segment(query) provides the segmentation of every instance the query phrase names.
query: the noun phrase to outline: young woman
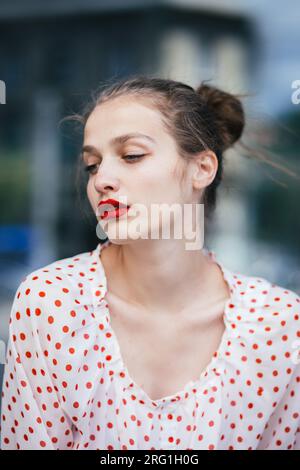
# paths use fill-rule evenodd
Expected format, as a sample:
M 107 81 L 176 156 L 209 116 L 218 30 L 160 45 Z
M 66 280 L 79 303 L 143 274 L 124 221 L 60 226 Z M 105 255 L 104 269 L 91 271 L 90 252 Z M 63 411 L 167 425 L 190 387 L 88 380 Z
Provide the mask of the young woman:
M 153 449 L 204 449 L 211 450 L 300 449 L 300 369 L 298 357 L 300 330 L 300 299 L 295 293 L 264 279 L 230 271 L 208 249 L 188 250 L 185 230 L 181 238 L 151 237 L 151 228 L 161 232 L 167 222 L 149 220 L 149 211 L 154 204 L 204 205 L 206 215 L 210 215 L 215 205 L 217 188 L 222 178 L 222 153 L 236 143 L 244 130 L 244 113 L 241 103 L 237 97 L 202 83 L 197 89 L 176 81 L 143 77 L 133 77 L 106 87 L 83 115 L 84 133 L 82 160 L 88 172 L 87 195 L 98 220 L 108 237 L 104 244 L 99 243 L 94 250 L 56 261 L 29 274 L 18 288 L 11 311 L 10 332 L 2 396 L 2 449 Z M 124 210 L 98 213 L 98 205 L 125 202 Z M 140 214 L 132 210 L 138 203 L 148 210 Z M 140 237 L 130 236 L 138 221 Z M 116 236 L 116 227 L 123 236 Z

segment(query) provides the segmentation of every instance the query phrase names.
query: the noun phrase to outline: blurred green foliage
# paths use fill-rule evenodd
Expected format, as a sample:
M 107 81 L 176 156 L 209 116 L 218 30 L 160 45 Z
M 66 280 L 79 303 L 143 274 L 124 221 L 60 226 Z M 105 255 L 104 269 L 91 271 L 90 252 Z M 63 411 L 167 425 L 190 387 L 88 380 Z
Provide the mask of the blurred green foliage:
M 21 152 L 8 152 L 1 149 L 1 156 L 0 189 L 0 205 L 1 209 L 0 214 L 0 224 L 16 224 L 29 223 L 30 207 L 30 170 L 27 155 Z
M 257 219 L 256 224 L 256 233 L 257 237 L 270 242 L 274 242 L 280 245 L 289 245 L 289 248 L 295 255 L 300 256 L 300 148 L 300 111 L 297 111 L 281 115 L 279 119 L 279 128 L 274 130 L 276 139 L 270 150 L 280 158 L 281 162 L 297 174 L 296 178 L 285 174 L 278 170 L 272 169 L 268 166 L 267 175 L 257 189 L 255 196 L 255 210 Z

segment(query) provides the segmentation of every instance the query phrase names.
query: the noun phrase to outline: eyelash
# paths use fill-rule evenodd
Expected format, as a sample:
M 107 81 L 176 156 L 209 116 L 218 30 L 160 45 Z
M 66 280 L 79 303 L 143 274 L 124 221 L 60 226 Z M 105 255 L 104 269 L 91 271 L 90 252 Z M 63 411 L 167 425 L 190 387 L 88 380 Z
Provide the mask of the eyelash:
M 132 157 L 128 159 L 130 160 L 128 161 L 135 161 L 135 159 L 138 159 L 144 156 L 146 154 L 142 154 L 138 155 L 126 155 L 122 158 L 126 160 L 128 157 Z M 92 171 L 96 166 L 98 164 L 91 164 L 93 165 L 88 165 L 84 167 L 84 171 L 86 171 L 88 173 L 92 173 Z

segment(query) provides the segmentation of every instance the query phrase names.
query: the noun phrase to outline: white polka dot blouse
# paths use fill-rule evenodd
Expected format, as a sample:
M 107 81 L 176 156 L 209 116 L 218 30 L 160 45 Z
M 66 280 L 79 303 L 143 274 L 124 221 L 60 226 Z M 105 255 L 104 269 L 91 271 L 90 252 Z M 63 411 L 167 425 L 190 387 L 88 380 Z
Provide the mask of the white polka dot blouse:
M 225 269 L 213 251 L 204 250 L 220 267 L 231 294 L 225 306 L 223 319 L 226 327 L 219 346 L 208 365 L 197 380 L 188 382 L 178 393 L 153 401 L 142 388 L 133 381 L 122 358 L 118 341 L 111 325 L 108 307 L 105 297 L 107 284 L 100 252 L 110 244 L 109 240 L 103 244 L 99 243 L 94 250 L 56 261 L 27 275 L 19 285 L 12 306 L 2 392 L 1 423 L 1 449 L 15 449 L 160 450 L 275 450 L 300 450 L 300 299 L 295 292 L 276 285 L 261 277 L 248 276 Z

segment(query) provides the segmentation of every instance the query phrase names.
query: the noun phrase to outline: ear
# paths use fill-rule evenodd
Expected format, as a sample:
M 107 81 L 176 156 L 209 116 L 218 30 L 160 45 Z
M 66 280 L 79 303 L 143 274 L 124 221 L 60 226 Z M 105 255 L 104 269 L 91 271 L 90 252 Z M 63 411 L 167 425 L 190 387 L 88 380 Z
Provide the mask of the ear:
M 211 184 L 215 177 L 218 167 L 218 160 L 216 155 L 213 151 L 209 150 L 204 150 L 194 157 L 193 162 L 193 171 L 192 175 L 193 187 L 196 189 L 203 189 Z

